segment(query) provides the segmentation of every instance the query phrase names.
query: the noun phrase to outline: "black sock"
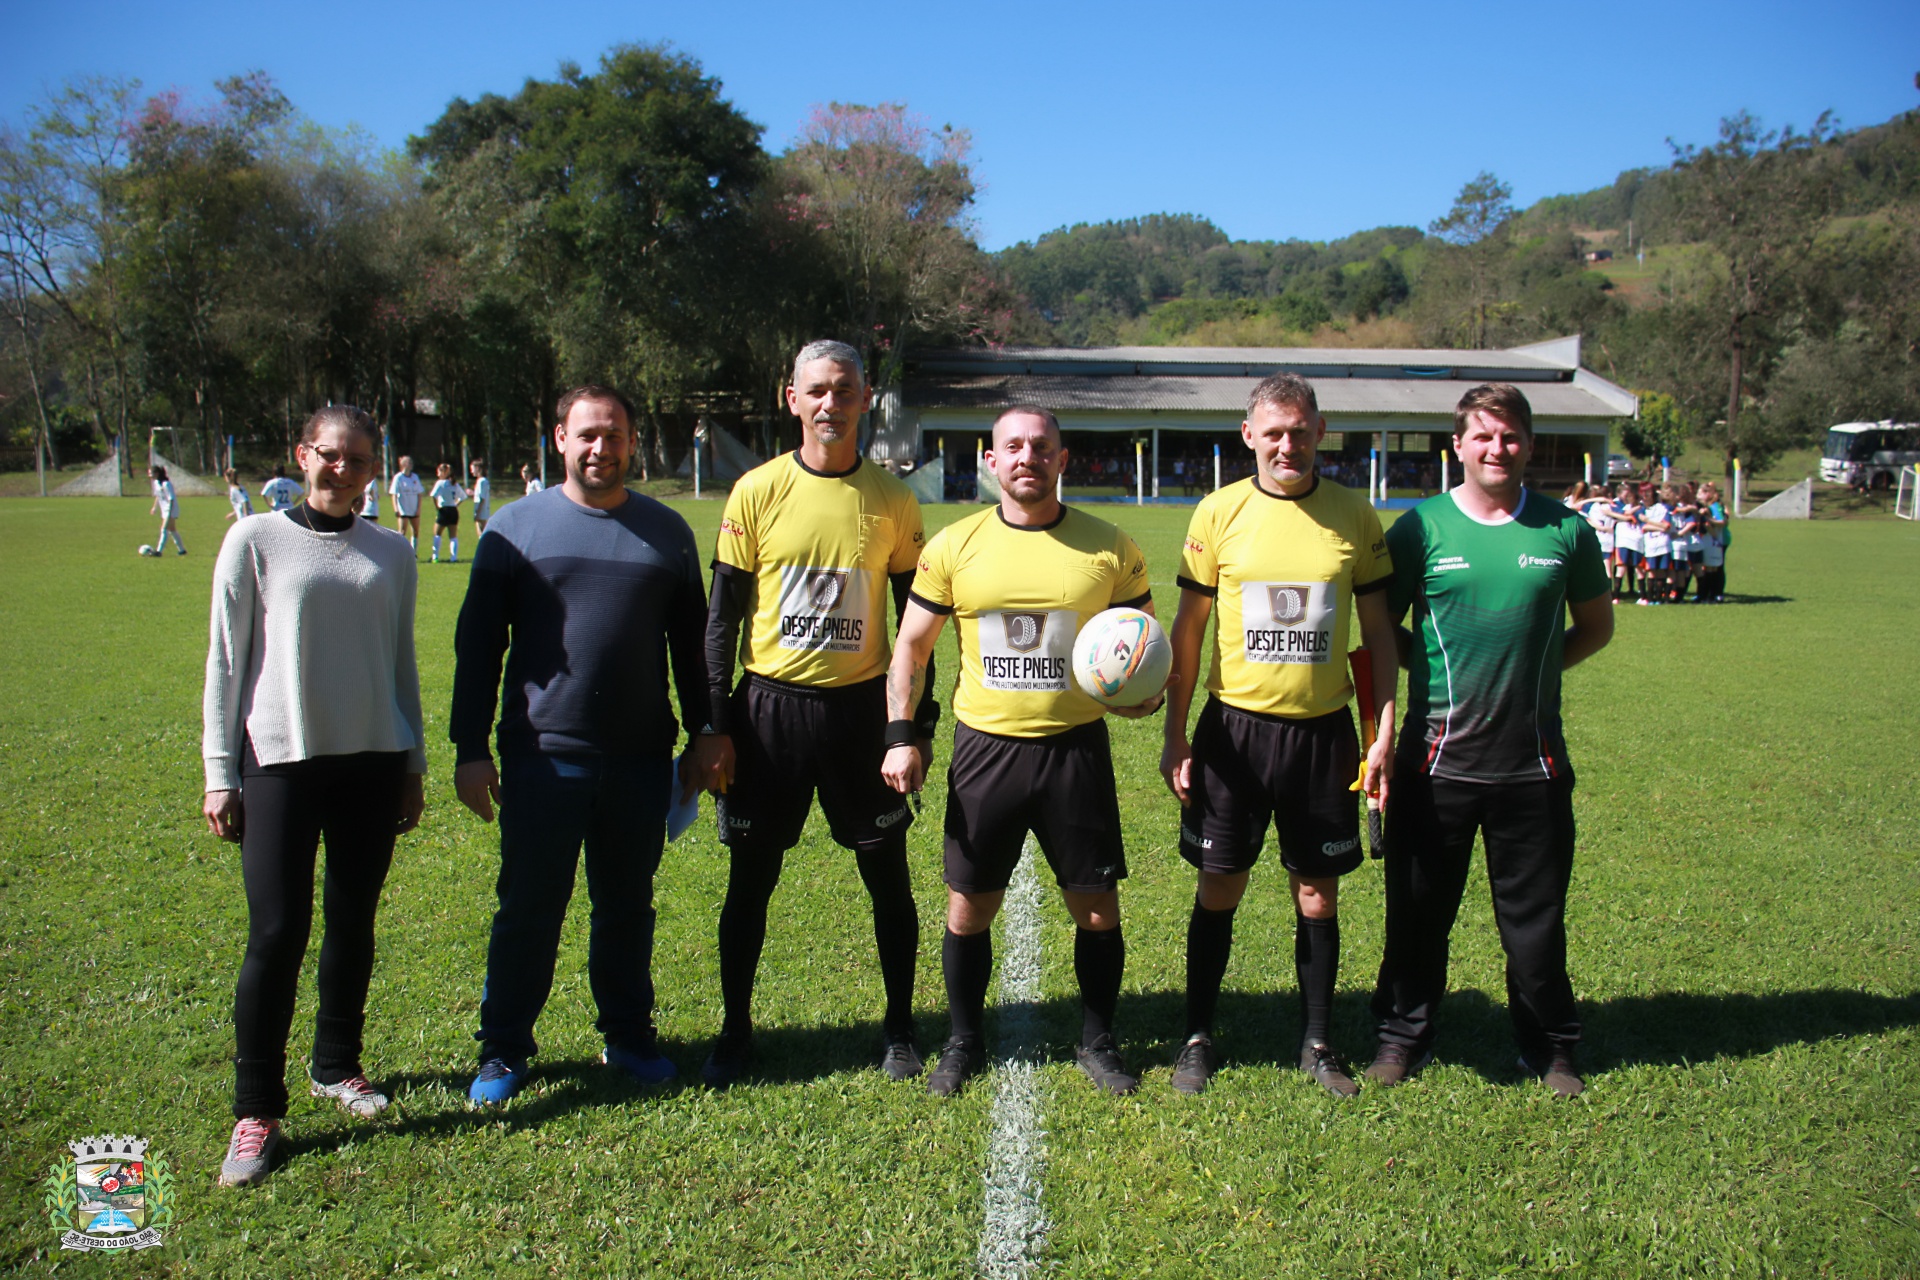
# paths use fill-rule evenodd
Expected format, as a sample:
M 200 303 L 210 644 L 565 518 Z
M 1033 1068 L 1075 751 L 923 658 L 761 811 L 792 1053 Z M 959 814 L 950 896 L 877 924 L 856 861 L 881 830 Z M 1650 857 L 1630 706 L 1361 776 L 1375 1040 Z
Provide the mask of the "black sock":
M 914 1031 L 913 1007 L 919 934 L 916 905 L 911 888 L 904 835 L 879 847 L 856 851 L 857 865 L 872 902 L 876 944 L 886 998 L 883 1027 L 888 1038 L 910 1037 Z
M 347 1019 L 318 1015 L 316 1019 L 315 1035 L 310 1075 L 313 1079 L 322 1085 L 334 1085 L 361 1073 L 362 1025 L 360 1019 Z
M 942 959 L 953 1038 L 977 1046 L 984 1042 L 984 1008 L 993 965 L 993 953 L 990 929 L 971 935 L 957 935 L 949 929 L 944 933 Z
M 1297 979 L 1301 996 L 1304 1025 L 1302 1035 L 1302 1044 L 1330 1044 L 1330 1020 L 1339 959 L 1339 927 L 1337 918 L 1313 919 L 1297 913 L 1295 954 Z
M 718 948 L 724 1011 L 722 1033 L 747 1034 L 751 1028 L 751 1005 L 757 967 L 764 944 L 769 903 L 780 876 L 784 852 L 737 846 L 731 850 L 728 891 L 719 919 Z
M 1091 1046 L 1104 1037 L 1110 1037 L 1124 968 L 1125 947 L 1121 929 L 1117 927 L 1104 931 L 1076 930 L 1074 957 L 1075 972 L 1081 989 L 1083 1012 L 1082 1046 Z
M 235 1059 L 236 1088 L 233 1112 L 236 1119 L 253 1117 L 282 1119 L 286 1114 L 288 1098 L 285 1082 L 285 1062 L 283 1057 L 263 1060 Z
M 1187 938 L 1187 1036 L 1211 1032 L 1225 971 L 1231 951 L 1235 906 L 1219 911 L 1205 910 L 1196 897 L 1190 916 Z

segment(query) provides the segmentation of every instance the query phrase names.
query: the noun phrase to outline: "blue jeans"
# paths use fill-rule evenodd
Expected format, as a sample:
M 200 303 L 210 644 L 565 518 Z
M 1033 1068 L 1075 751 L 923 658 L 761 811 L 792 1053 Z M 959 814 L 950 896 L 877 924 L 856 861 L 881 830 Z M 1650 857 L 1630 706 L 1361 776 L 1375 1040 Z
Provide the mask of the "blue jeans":
M 609 1046 L 650 1053 L 654 1041 L 651 960 L 654 930 L 653 881 L 662 853 L 671 781 L 671 762 L 667 756 L 563 756 L 528 753 L 503 758 L 499 811 L 501 860 L 480 1017 L 481 1059 L 526 1060 L 538 1051 L 532 1028 L 550 993 L 562 926 L 574 885 L 576 863 L 583 845 L 591 910 L 588 972 L 598 1014 L 596 1026 Z

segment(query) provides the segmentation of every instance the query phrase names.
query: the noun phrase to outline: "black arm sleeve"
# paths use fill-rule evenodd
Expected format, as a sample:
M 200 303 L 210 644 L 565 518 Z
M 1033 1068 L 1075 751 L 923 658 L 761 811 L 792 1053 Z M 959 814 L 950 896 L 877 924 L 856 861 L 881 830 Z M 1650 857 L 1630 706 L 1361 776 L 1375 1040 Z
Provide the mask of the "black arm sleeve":
M 705 626 L 706 679 L 708 688 L 708 714 L 703 720 L 719 733 L 731 733 L 729 705 L 740 628 L 748 613 L 753 585 L 753 577 L 733 567 L 716 561 L 713 565 L 713 578 Z
M 682 723 L 690 737 L 709 724 L 711 699 L 707 656 L 703 641 L 707 618 L 701 599 L 701 582 L 696 564 L 691 582 L 684 581 L 675 595 L 666 624 L 666 638 Z
M 501 687 L 503 660 L 509 643 L 512 593 L 512 553 L 505 539 L 496 536 L 477 549 L 468 587 L 458 618 L 454 642 L 456 663 L 448 734 L 456 749 L 456 765 L 491 759 L 491 736 Z
M 911 716 L 921 737 L 932 738 L 940 715 L 940 706 L 934 695 L 936 667 L 934 655 L 930 652 L 928 656 L 922 698 Z M 896 611 L 896 635 L 908 604 L 915 575 L 914 569 L 889 575 Z

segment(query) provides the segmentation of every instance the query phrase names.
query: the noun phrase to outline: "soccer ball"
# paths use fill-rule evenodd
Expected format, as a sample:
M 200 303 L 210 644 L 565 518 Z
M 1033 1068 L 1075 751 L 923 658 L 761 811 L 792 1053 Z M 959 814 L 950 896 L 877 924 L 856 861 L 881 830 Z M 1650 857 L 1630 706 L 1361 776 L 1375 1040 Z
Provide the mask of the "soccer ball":
M 1132 707 L 1149 701 L 1164 690 L 1171 670 L 1172 654 L 1170 642 L 1162 626 L 1150 615 L 1133 608 L 1113 608 L 1096 615 L 1080 630 L 1072 652 L 1072 672 L 1079 687 L 1092 698 L 1109 707 Z
M 145 557 L 151 557 L 157 554 L 154 548 L 148 544 L 142 544 L 138 549 L 138 555 Z

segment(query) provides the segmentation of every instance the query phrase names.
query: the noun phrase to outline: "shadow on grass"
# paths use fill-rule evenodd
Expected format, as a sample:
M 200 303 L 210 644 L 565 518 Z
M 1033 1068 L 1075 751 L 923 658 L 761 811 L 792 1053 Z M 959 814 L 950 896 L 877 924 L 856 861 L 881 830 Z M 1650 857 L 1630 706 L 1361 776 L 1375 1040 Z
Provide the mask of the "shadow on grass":
M 1642 1064 L 1679 1064 L 1760 1056 L 1784 1046 L 1920 1026 L 1920 992 L 1890 996 L 1828 989 L 1756 994 L 1667 993 L 1580 1002 L 1584 1033 L 1580 1062 L 1591 1073 Z M 1287 988 L 1276 992 L 1222 991 L 1213 1037 L 1225 1062 L 1296 1067 L 1302 1024 L 1297 992 Z M 1441 1015 L 1440 1058 L 1467 1067 L 1491 1082 L 1510 1082 L 1521 1078 L 1507 1006 L 1475 988 L 1449 992 Z M 1122 997 L 1115 1023 L 1135 1069 L 1170 1066 L 1184 1037 L 1185 999 L 1181 991 L 1131 993 Z M 1376 1025 L 1366 993 L 1348 992 L 1336 996 L 1332 1034 L 1336 1049 L 1360 1065 L 1372 1060 Z M 1077 999 L 1066 997 L 1043 1001 L 1036 1010 L 1046 1059 L 1071 1062 L 1081 1013 Z M 987 1033 L 996 1035 L 991 1013 Z
M 1581 1061 L 1588 1074 L 1641 1064 L 1683 1064 L 1762 1055 L 1784 1046 L 1920 1026 L 1920 992 L 1891 997 L 1828 989 L 1758 994 L 1663 994 L 1581 1002 L 1585 1033 Z M 646 1089 L 593 1059 L 535 1060 L 528 1090 L 505 1107 L 476 1112 L 464 1103 L 470 1072 L 421 1072 L 384 1078 L 398 1104 L 378 1128 L 400 1134 L 438 1137 L 501 1124 L 513 1130 L 534 1129 L 576 1112 L 658 1102 L 697 1088 L 708 1041 L 662 1041 L 662 1050 L 682 1069 L 678 1081 Z M 756 1065 L 731 1091 L 749 1097 L 758 1086 L 799 1083 L 876 1069 L 883 1039 L 877 1020 L 756 1031 Z M 1217 1010 L 1215 1039 L 1226 1065 L 1296 1066 L 1301 1022 L 1297 994 L 1289 989 L 1271 992 L 1223 991 Z M 1449 992 L 1443 1011 L 1438 1056 L 1496 1084 L 1520 1080 L 1506 1007 L 1477 989 Z M 1185 996 L 1176 990 L 1123 994 L 1115 1026 L 1136 1071 L 1170 1066 L 1183 1038 Z M 1081 1028 L 1078 997 L 1061 996 L 1030 1005 L 1038 1053 L 1045 1062 L 1071 1063 Z M 1372 1058 L 1375 1025 L 1365 993 L 1346 992 L 1335 998 L 1335 1046 L 1361 1066 Z M 286 1141 L 285 1158 L 340 1149 L 365 1139 L 370 1128 L 341 1118 L 339 1124 L 311 1129 Z M 930 1058 L 947 1033 L 944 1015 L 923 1015 L 917 1022 L 920 1042 Z M 988 1010 L 988 1043 L 998 1046 L 1006 1006 Z M 431 1110 L 425 1105 L 434 1097 L 451 1097 L 452 1103 Z

